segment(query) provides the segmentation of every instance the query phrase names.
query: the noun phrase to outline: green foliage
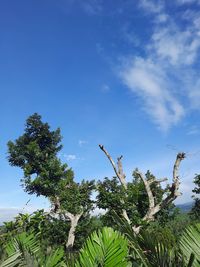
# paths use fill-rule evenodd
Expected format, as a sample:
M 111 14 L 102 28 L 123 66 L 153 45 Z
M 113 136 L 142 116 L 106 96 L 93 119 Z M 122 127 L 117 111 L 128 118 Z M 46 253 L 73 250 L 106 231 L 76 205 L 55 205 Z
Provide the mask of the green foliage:
M 100 230 L 103 226 L 101 221 L 99 217 L 91 216 L 87 214 L 88 215 L 82 216 L 76 229 L 76 238 L 74 246 L 74 250 L 77 251 L 82 247 L 86 239 L 95 231 Z
M 125 237 L 119 233 L 120 232 L 115 231 L 111 228 L 103 227 L 102 231 L 94 232 L 87 240 L 83 248 L 81 249 L 79 258 L 75 265 L 77 267 L 98 267 L 102 266 L 107 267 L 128 267 L 128 262 L 126 258 L 128 255 L 128 243 Z
M 194 204 L 190 212 L 191 217 L 196 220 L 199 221 L 200 221 L 200 199 L 198 198 L 193 199 L 195 200 Z
M 191 210 L 190 214 L 193 220 L 194 219 L 198 221 L 200 221 L 200 198 L 198 197 L 193 196 L 194 200 L 195 200 L 194 205 Z M 193 192 L 197 195 L 200 194 L 200 175 L 196 175 L 194 179 L 195 187 L 192 191 Z
M 57 232 L 59 231 L 63 233 L 65 232 L 65 239 L 68 235 L 63 229 L 69 230 L 68 223 L 63 223 L 62 219 L 67 220 L 70 218 L 66 216 L 66 212 L 73 214 L 73 215 L 80 214 L 88 215 L 90 210 L 92 210 L 94 201 L 91 200 L 91 195 L 95 187 L 94 181 L 83 181 L 79 183 L 75 183 L 73 171 L 66 166 L 68 165 L 62 163 L 56 154 L 62 149 L 61 140 L 60 128 L 52 132 L 48 123 L 42 123 L 41 116 L 36 113 L 27 119 L 23 135 L 13 142 L 11 141 L 8 142 L 8 159 L 11 165 L 20 167 L 23 171 L 24 176 L 21 181 L 25 191 L 31 194 L 35 194 L 38 196 L 42 195 L 49 198 L 54 209 L 54 213 L 59 213 L 60 218 L 59 220 L 51 218 L 53 222 L 53 226 L 58 225 L 54 228 L 57 237 L 52 239 L 57 243 L 62 241 L 59 238 L 64 235 Z M 47 224 L 45 229 L 49 228 L 48 233 L 51 231 Z
M 7 256 L 5 260 L 4 258 L 0 264 L 1 267 L 13 267 L 18 266 L 39 267 L 43 266 L 44 267 L 48 267 L 65 266 L 64 263 L 63 259 L 64 255 L 64 250 L 61 248 L 55 249 L 57 250 L 52 250 L 48 255 L 41 251 L 40 243 L 34 234 L 27 234 L 24 232 L 15 236 L 7 243 L 6 248 L 6 254 Z
M 92 190 L 94 189 L 94 181 L 83 181 L 77 184 L 74 180 L 74 175 L 72 170 L 68 168 L 66 164 L 62 164 L 60 160 L 58 159 L 57 154 L 61 149 L 63 145 L 60 145 L 61 137 L 59 128 L 54 131 L 50 131 L 50 127 L 48 124 L 41 121 L 41 116 L 36 113 L 27 119 L 25 127 L 24 134 L 14 141 L 16 142 L 8 141 L 8 159 L 11 165 L 20 167 L 24 173 L 24 177 L 22 180 L 24 188 L 28 193 L 46 196 L 54 203 L 56 197 L 59 197 L 61 203 L 61 209 L 76 214 L 82 211 L 89 211 L 92 207 L 93 201 L 90 200 Z
M 94 181 L 82 181 L 78 183 L 74 181 L 74 175 L 72 170 L 58 158 L 57 154 L 62 149 L 60 129 L 52 131 L 47 123 L 43 123 L 39 114 L 35 113 L 27 119 L 24 132 L 17 140 L 8 142 L 8 159 L 10 164 L 21 168 L 23 172 L 22 184 L 26 192 L 30 194 L 43 195 L 49 199 L 54 208 L 50 213 L 46 213 L 42 210 L 36 211 L 32 215 L 20 213 L 13 222 L 6 222 L 0 232 L 0 266 L 4 267 L 19 266 L 42 266 L 99 267 L 132 266 L 139 267 L 164 267 L 192 267 L 200 266 L 200 225 L 190 226 L 185 232 L 185 229 L 190 222 L 187 215 L 181 214 L 172 204 L 164 208 L 155 216 L 156 222 L 149 223 L 137 237 L 134 233 L 131 226 L 145 224 L 142 220 L 148 209 L 149 201 L 144 185 L 137 171 L 133 171 L 133 180 L 127 183 L 127 190 L 122 186 L 117 178 L 110 179 L 106 178 L 102 181 L 98 181 L 97 188 L 98 192 L 97 199 L 97 207 L 107 210 L 106 214 L 98 217 L 91 217 L 90 212 L 94 206 L 94 202 L 91 198 L 91 194 L 96 187 Z M 75 230 L 76 238 L 73 253 L 63 252 L 70 227 L 70 214 L 80 214 L 79 223 Z M 159 183 L 153 182 L 151 188 L 156 204 L 160 202 L 167 191 L 162 189 Z M 200 199 L 195 198 L 195 203 L 191 214 L 196 221 L 200 219 Z M 196 186 L 192 192 L 200 194 L 200 175 L 197 175 L 194 180 Z M 122 219 L 122 210 L 125 209 L 131 221 L 131 225 Z M 147 180 L 154 180 L 154 176 L 149 171 L 145 174 Z M 104 226 L 112 226 L 113 230 Z M 91 232 L 94 233 L 87 239 Z M 116 231 L 118 229 L 122 232 Z
M 114 216 L 115 220 L 118 224 L 122 233 L 128 238 L 129 242 L 129 253 L 132 266 L 143 267 L 178 267 L 196 267 L 196 261 L 199 260 L 199 240 L 200 236 L 199 227 L 197 224 L 198 231 L 192 231 L 188 235 L 188 230 L 184 231 L 182 237 L 177 241 L 173 234 L 170 230 L 166 228 L 152 229 L 149 228 L 140 232 L 140 234 L 136 236 L 132 230 L 131 226 L 123 219 L 121 218 L 115 213 Z M 186 251 L 182 248 L 186 248 Z M 194 243 L 195 238 L 196 242 Z
M 18 138 L 15 142 L 9 141 L 8 144 L 8 158 L 9 162 L 12 166 L 16 166 L 21 168 L 24 172 L 24 176 L 21 181 L 26 191 L 31 194 L 35 193 L 38 195 L 50 196 L 54 195 L 57 189 L 57 185 L 61 179 L 69 179 L 69 180 L 73 178 L 73 172 L 67 168 L 67 164 L 61 164 L 60 160 L 57 158 L 57 154 L 61 149 L 63 145 L 60 145 L 61 137 L 59 128 L 54 131 L 50 131 L 50 126 L 46 123 L 41 122 L 41 116 L 36 113 L 27 119 L 25 127 L 24 134 Z
M 66 210 L 72 213 L 72 214 L 76 214 L 81 212 L 86 212 L 90 211 L 93 207 L 94 202 L 91 198 L 92 191 L 96 188 L 95 187 L 94 181 L 88 181 L 82 180 L 81 183 L 77 183 L 72 180 L 69 182 L 66 180 L 62 180 L 59 185 L 59 189 L 57 193 L 59 197 L 61 204 L 61 208 L 62 210 Z
M 180 248 L 183 253 L 185 258 L 188 259 L 190 256 L 192 252 L 194 256 L 194 264 L 191 266 L 198 267 L 200 266 L 200 224 L 195 224 L 197 225 L 192 225 L 187 228 L 183 234 L 180 241 Z
M 37 238 L 39 240 L 41 247 L 45 250 L 50 247 L 53 248 L 64 247 L 66 242 L 66 238 L 68 234 L 70 226 L 70 222 L 62 218 L 52 216 L 48 213 L 44 212 L 44 210 L 39 210 L 31 214 L 20 214 L 16 216 L 14 220 L 9 222 L 5 222 L 1 232 L 0 241 L 2 241 L 2 245 L 13 237 L 17 234 L 24 232 L 28 234 L 32 234 L 37 235 Z M 75 251 L 80 249 L 88 236 L 94 231 L 102 228 L 102 223 L 99 217 L 92 216 L 92 217 L 88 214 L 84 214 L 81 218 L 78 225 L 76 229 L 76 237 L 74 247 Z M 40 232 L 40 236 L 36 234 Z
M 200 263 L 200 224 L 188 227 L 183 233 L 177 241 L 170 229 L 160 227 L 159 229 L 149 228 L 140 232 L 137 236 L 134 234 L 130 225 L 115 213 L 114 218 L 115 222 L 119 225 L 119 229 L 123 234 L 110 228 L 105 227 L 94 232 L 86 241 L 79 253 L 73 254 L 65 254 L 63 249 L 60 245 L 54 249 L 48 246 L 45 248 L 41 238 L 41 232 L 37 232 L 30 233 L 26 232 L 17 233 L 13 232 L 12 236 L 2 246 L 1 250 L 4 250 L 0 257 L 0 266 L 4 267 L 19 266 L 38 266 L 50 267 L 56 266 L 79 267 L 93 267 L 97 266 L 108 267 L 116 266 L 155 267 L 178 267 L 197 267 Z M 26 220 L 26 229 L 32 230 L 29 226 L 32 220 L 30 215 L 30 219 Z M 96 220 L 96 227 L 102 227 L 98 220 Z M 40 225 L 41 231 L 44 225 L 38 224 L 38 218 L 35 225 Z M 35 216 L 41 218 L 40 210 Z M 20 222 L 19 216 L 16 221 Z
M 33 255 L 37 253 L 39 250 L 39 245 L 35 239 L 33 234 L 27 236 L 26 233 L 21 233 L 13 238 L 8 242 L 6 247 L 7 259 L 2 263 L 1 264 L 2 267 L 20 266 L 34 266 L 34 260 Z
M 97 206 L 103 209 L 107 209 L 107 213 L 102 216 L 102 221 L 107 225 L 113 227 L 114 222 L 112 218 L 112 212 L 115 211 L 120 217 L 123 209 L 125 209 L 133 225 L 137 225 L 145 223 L 141 219 L 146 213 L 148 208 L 149 202 L 147 194 L 143 182 L 135 170 L 133 173 L 133 177 L 132 181 L 127 183 L 127 190 L 120 184 L 119 180 L 115 177 L 112 179 L 108 179 L 107 177 L 102 181 L 98 181 L 97 187 L 98 189 L 97 202 Z M 151 187 L 154 198 L 156 203 L 160 202 L 163 196 L 166 191 L 162 189 L 160 185 L 156 183 L 152 183 Z M 146 179 L 149 180 L 155 178 L 148 170 L 146 174 Z M 169 215 L 168 208 L 167 207 L 165 210 L 165 219 L 166 221 Z
M 31 214 L 20 214 L 16 217 L 14 221 L 4 223 L 5 225 L 4 231 L 5 231 L 4 237 L 5 240 L 9 240 L 13 236 L 20 233 L 25 232 L 28 234 L 32 234 L 36 235 L 38 240 L 39 240 L 41 245 L 44 249 L 47 247 L 53 247 L 64 246 L 66 240 L 66 236 L 68 236 L 68 232 L 70 227 L 70 223 L 65 220 L 53 217 L 49 214 L 44 212 L 44 210 L 39 210 Z M 6 226 L 12 225 L 12 228 Z M 38 236 L 37 233 L 41 233 Z M 24 220 L 22 219 L 27 218 Z M 82 230 L 83 232 L 83 227 Z
M 164 211 L 162 210 L 159 214 L 159 216 L 157 216 L 155 221 L 151 222 L 149 226 L 147 227 L 151 230 L 157 232 L 159 232 L 166 229 L 171 232 L 177 242 L 179 240 L 181 235 L 188 225 L 191 224 L 191 220 L 188 214 L 184 213 L 181 212 L 180 209 L 176 208 L 177 207 L 172 207 L 172 208 L 166 211 L 167 215 L 166 217 L 165 214 L 165 209 Z

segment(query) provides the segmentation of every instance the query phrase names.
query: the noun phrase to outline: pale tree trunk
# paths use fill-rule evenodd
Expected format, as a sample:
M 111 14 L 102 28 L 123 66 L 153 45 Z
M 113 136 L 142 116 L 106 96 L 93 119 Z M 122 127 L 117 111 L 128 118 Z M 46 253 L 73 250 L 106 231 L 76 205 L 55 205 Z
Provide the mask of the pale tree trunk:
M 180 182 L 178 172 L 181 161 L 185 158 L 185 153 L 178 153 L 174 164 L 173 171 L 173 180 L 172 184 L 169 189 L 170 192 L 169 192 L 168 196 L 161 200 L 160 203 L 156 204 L 155 201 L 151 187 L 152 183 L 158 183 L 156 184 L 163 182 L 167 180 L 167 178 L 161 179 L 157 179 L 155 178 L 148 180 L 145 177 L 141 172 L 137 171 L 137 173 L 143 182 L 146 190 L 149 202 L 149 206 L 147 212 L 143 218 L 141 219 L 147 223 L 154 220 L 157 213 L 164 208 L 174 201 L 177 197 L 181 195 L 179 191 Z M 122 163 L 121 158 L 122 160 L 122 156 L 120 156 L 117 160 L 117 166 L 110 155 L 106 150 L 103 145 L 99 145 L 100 148 L 105 154 L 109 160 L 114 170 L 114 171 L 122 186 L 127 190 L 127 186 L 126 177 L 124 173 L 123 172 Z M 125 209 L 122 210 L 122 215 L 126 221 L 131 225 L 131 221 Z M 132 229 L 135 234 L 139 233 L 142 226 L 140 225 L 138 226 L 132 226 Z
M 70 222 L 70 229 L 69 231 L 67 240 L 65 246 L 67 250 L 71 250 L 73 247 L 75 239 L 75 234 L 76 228 L 78 224 L 79 220 L 83 214 L 83 212 L 81 212 L 77 214 L 72 214 L 71 212 L 63 211 L 61 210 L 61 206 L 59 197 L 57 196 L 56 196 L 53 201 L 54 207 L 51 212 L 55 214 L 56 213 L 59 215 L 60 219 L 64 217 L 65 220 L 69 220 Z
M 66 244 L 66 248 L 67 250 L 71 250 L 73 248 L 75 239 L 75 234 L 76 228 L 78 224 L 78 222 L 81 217 L 83 213 L 78 214 L 74 215 L 68 212 L 64 214 L 64 216 L 70 219 L 70 229 L 68 234 L 68 238 Z

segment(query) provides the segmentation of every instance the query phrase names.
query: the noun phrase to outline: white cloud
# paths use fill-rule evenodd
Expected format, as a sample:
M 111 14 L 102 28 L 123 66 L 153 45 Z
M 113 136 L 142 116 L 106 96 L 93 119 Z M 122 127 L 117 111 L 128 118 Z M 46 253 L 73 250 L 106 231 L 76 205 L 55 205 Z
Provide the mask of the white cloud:
M 148 12 L 153 13 L 159 13 L 163 10 L 164 6 L 162 5 L 164 5 L 163 1 L 157 0 L 158 1 L 144 0 L 140 0 L 139 2 L 139 6 Z
M 102 93 L 103 92 L 107 92 L 110 91 L 110 86 L 106 84 L 103 84 L 101 88 Z
M 191 4 L 195 3 L 200 4 L 200 1 L 198 0 L 177 0 L 177 3 L 181 5 L 187 4 Z
M 131 25 L 123 25 L 121 29 L 121 35 L 122 39 L 128 43 L 133 45 L 137 47 L 140 45 L 140 41 L 139 37 L 138 37 L 130 26 Z
M 191 87 L 191 91 L 190 89 L 188 93 L 191 103 L 191 107 L 194 109 L 200 109 L 200 79 L 196 79 L 196 81 L 194 81 L 194 84 L 192 88 Z
M 165 60 L 169 60 L 170 64 L 175 65 L 192 65 L 197 58 L 197 53 L 200 47 L 200 36 L 198 36 L 196 32 L 188 30 L 182 31 L 176 27 L 171 26 L 169 27 L 161 28 L 155 31 L 152 36 L 152 40 L 151 49 L 156 53 L 158 57 Z
M 30 214 L 39 209 L 37 208 L 39 207 L 33 207 L 29 208 L 25 207 L 26 208 L 14 207 L 0 207 L 0 225 L 2 225 L 4 221 L 5 222 L 10 221 L 14 219 L 19 213 L 24 213 L 22 214 L 28 213 Z
M 78 143 L 81 148 L 83 145 L 89 144 L 88 143 L 88 141 L 84 140 L 79 140 Z
M 193 126 L 188 130 L 187 135 L 199 135 L 200 133 L 200 127 L 199 127 L 195 125 Z
M 157 15 L 155 21 L 157 23 L 163 23 L 168 22 L 166 21 L 170 18 L 169 17 L 168 15 L 164 13 L 161 13 Z
M 154 27 L 153 32 L 142 52 L 140 56 L 131 58 L 130 55 L 124 59 L 125 64 L 121 64 L 120 75 L 124 84 L 135 94 L 139 96 L 141 100 L 141 109 L 145 109 L 148 114 L 162 130 L 166 130 L 180 122 L 183 117 L 194 109 L 200 109 L 200 82 L 198 69 L 200 49 L 200 12 L 188 10 L 179 13 L 179 19 L 175 18 L 166 13 L 163 2 L 159 1 L 155 2 L 146 0 L 140 2 L 140 7 L 147 10 L 151 13 Z M 180 20 L 185 20 L 187 23 L 181 23 Z
M 99 14 L 102 10 L 102 4 L 101 0 L 86 0 L 81 2 L 83 8 L 86 13 L 90 15 L 94 15 Z
M 64 159 L 65 157 L 67 161 L 70 161 L 78 159 L 77 158 L 77 156 L 73 154 L 64 154 Z
M 144 103 L 144 107 L 147 113 L 152 116 L 158 125 L 164 130 L 168 130 L 170 126 L 177 123 L 181 119 L 184 114 L 184 110 L 182 106 L 175 98 L 170 92 L 169 88 L 167 86 L 168 82 L 165 74 L 160 67 L 160 66 L 155 64 L 152 60 L 148 59 L 138 58 L 133 59 L 128 61 L 130 61 L 126 67 L 121 71 L 121 76 L 123 81 L 130 90 L 135 93 L 139 95 L 143 99 Z

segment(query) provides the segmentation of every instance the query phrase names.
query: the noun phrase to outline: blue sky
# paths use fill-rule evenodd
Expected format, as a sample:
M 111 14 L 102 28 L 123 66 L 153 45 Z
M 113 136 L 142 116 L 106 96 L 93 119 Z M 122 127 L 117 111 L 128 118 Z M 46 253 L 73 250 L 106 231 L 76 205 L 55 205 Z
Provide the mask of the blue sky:
M 124 167 L 129 180 L 132 171 L 136 166 L 143 171 L 150 170 L 159 177 L 167 176 L 171 179 L 174 160 L 178 151 L 187 152 L 187 159 L 181 164 L 181 190 L 183 194 L 176 203 L 190 202 L 191 191 L 194 186 L 192 180 L 195 174 L 199 172 L 200 148 L 200 124 L 199 120 L 200 110 L 200 77 L 199 73 L 200 37 L 200 0 L 153 1 L 147 0 L 82 0 L 9 0 L 0 2 L 0 86 L 1 98 L 0 113 L 1 132 L 0 147 L 1 151 L 0 164 L 0 206 L 1 214 L 5 214 L 8 210 L 22 210 L 26 202 L 31 199 L 26 209 L 33 210 L 39 207 L 48 207 L 48 202 L 44 199 L 27 195 L 20 186 L 21 171 L 8 165 L 6 157 L 8 140 L 15 140 L 23 131 L 26 118 L 36 111 L 54 128 L 61 127 L 64 147 L 60 155 L 61 159 L 74 169 L 76 180 L 87 179 L 101 179 L 106 176 L 113 176 L 113 170 L 98 147 L 99 143 L 103 144 L 114 158 L 122 154 L 124 155 Z

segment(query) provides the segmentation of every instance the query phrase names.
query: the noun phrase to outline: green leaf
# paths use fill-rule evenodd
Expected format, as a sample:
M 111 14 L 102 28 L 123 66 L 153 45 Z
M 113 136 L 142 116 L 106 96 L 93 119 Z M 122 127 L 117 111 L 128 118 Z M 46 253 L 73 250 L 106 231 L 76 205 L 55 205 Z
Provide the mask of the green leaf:
M 197 267 L 199 267 L 200 255 L 200 223 L 197 224 L 193 226 L 189 226 L 183 234 L 180 241 L 180 248 L 184 255 L 186 259 L 190 259 L 192 253 L 193 255 L 194 253 L 194 262 L 192 266 Z
M 111 228 L 105 227 L 101 230 L 103 231 L 94 232 L 87 240 L 83 248 L 81 249 L 79 258 L 74 266 L 79 267 L 128 267 L 128 262 L 127 258 L 128 254 L 128 243 L 126 238 L 121 234 L 117 231 L 115 231 Z

